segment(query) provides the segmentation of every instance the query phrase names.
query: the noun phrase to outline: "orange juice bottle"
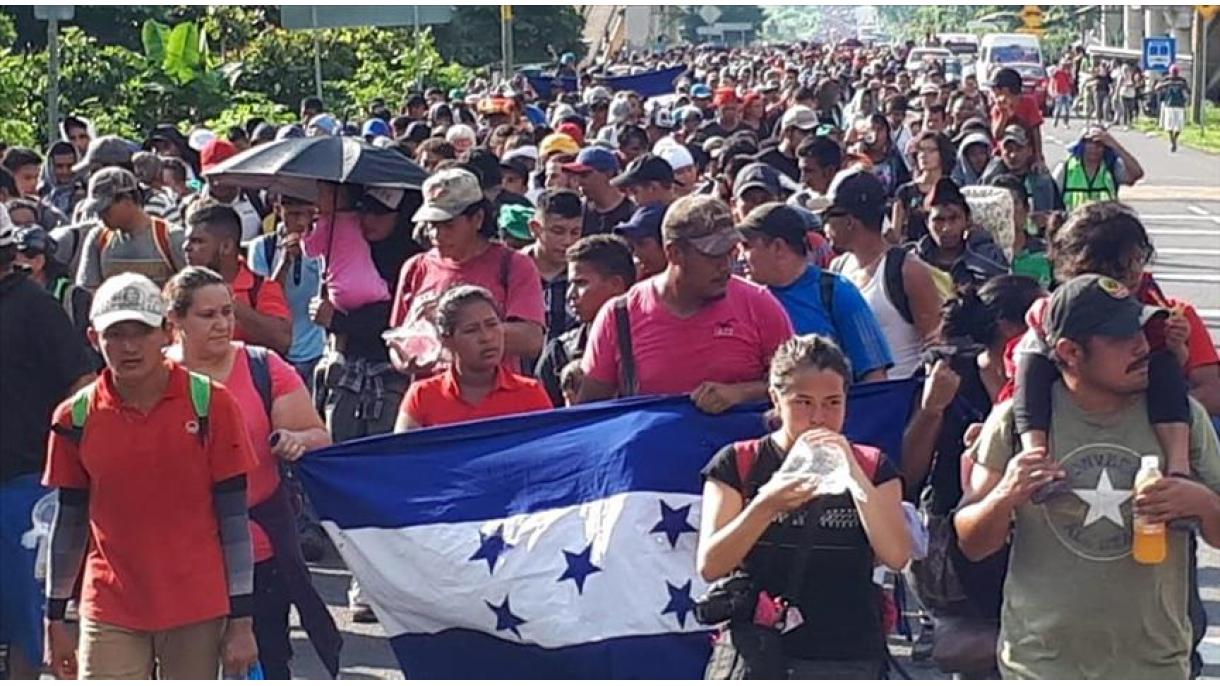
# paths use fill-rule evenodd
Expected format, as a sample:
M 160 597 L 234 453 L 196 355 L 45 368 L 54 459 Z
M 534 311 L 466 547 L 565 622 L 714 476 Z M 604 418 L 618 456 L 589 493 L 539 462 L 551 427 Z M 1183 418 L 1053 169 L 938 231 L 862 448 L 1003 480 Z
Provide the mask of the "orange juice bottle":
M 1164 523 L 1151 523 L 1135 516 L 1133 524 L 1132 554 L 1136 561 L 1143 564 L 1159 564 L 1165 560 L 1167 553 L 1166 529 Z M 1136 476 L 1134 486 L 1135 493 L 1139 494 L 1146 486 L 1161 477 L 1158 455 L 1146 455 L 1141 457 L 1141 467 Z

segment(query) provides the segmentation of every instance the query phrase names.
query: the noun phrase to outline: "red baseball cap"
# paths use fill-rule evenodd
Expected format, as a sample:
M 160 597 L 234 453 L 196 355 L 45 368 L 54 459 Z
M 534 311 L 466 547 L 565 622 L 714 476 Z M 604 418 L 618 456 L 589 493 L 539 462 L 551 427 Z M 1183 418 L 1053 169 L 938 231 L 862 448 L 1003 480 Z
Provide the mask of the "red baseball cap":
M 580 126 L 573 122 L 569 122 L 560 125 L 556 130 L 556 132 L 568 135 L 579 145 L 583 146 L 584 138 L 584 133 Z
M 740 104 L 740 100 L 737 95 L 735 89 L 728 87 L 717 88 L 714 97 L 713 104 L 717 107 Z
M 230 142 L 220 138 L 216 138 L 206 144 L 200 152 L 200 164 L 203 172 L 205 173 L 215 166 L 238 153 L 238 149 Z

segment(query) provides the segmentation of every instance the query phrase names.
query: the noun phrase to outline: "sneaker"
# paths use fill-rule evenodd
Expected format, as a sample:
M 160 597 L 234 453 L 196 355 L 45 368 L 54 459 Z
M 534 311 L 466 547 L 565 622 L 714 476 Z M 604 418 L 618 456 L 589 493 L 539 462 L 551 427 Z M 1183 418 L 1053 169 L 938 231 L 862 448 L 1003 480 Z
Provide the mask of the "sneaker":
M 356 623 L 376 623 L 377 619 L 375 614 L 369 605 L 365 604 L 354 604 L 349 606 L 352 613 L 352 621 Z

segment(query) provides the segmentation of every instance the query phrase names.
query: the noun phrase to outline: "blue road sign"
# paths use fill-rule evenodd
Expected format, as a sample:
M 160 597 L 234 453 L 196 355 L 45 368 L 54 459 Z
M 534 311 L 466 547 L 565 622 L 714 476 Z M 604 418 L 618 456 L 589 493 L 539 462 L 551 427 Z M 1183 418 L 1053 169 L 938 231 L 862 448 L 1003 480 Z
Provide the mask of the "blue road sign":
M 1164 72 L 1176 62 L 1176 39 L 1170 36 L 1144 37 L 1142 60 L 1142 69 Z

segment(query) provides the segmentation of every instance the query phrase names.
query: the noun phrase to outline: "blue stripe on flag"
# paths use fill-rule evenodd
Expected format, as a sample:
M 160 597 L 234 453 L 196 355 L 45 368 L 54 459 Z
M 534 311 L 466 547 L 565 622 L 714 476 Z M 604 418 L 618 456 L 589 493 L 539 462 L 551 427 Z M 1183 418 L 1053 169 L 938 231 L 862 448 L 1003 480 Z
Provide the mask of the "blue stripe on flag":
M 369 527 L 398 528 L 409 525 L 485 520 L 589 502 L 627 491 L 701 493 L 700 470 L 717 450 L 729 443 L 765 435 L 760 404 L 713 417 L 699 411 L 684 397 L 629 399 L 371 438 L 337 445 L 312 454 L 298 464 L 302 479 L 321 518 L 344 528 Z M 851 391 L 846 434 L 856 441 L 880 447 L 897 463 L 902 434 L 918 384 L 911 379 L 854 386 Z
M 623 637 L 554 649 L 549 649 L 502 640 L 477 631 L 454 629 L 435 634 L 406 634 L 391 638 L 391 645 L 408 679 L 556 680 L 561 679 L 698 679 L 702 677 L 710 652 L 712 638 L 709 633 L 697 633 Z

